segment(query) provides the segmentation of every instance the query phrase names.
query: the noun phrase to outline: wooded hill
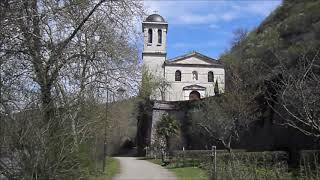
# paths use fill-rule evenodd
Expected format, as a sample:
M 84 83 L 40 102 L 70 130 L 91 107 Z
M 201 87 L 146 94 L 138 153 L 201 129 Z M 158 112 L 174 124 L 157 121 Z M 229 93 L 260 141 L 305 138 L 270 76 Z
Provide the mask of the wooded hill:
M 314 0 L 303 1 L 295 0 L 284 0 L 281 5 L 273 12 L 255 29 L 248 33 L 244 30 L 238 30 L 231 49 L 229 50 L 220 57 L 225 64 L 226 72 L 226 91 L 230 94 L 239 95 L 236 100 L 241 101 L 241 96 L 246 97 L 247 101 L 251 106 L 247 109 L 249 113 L 256 115 L 255 123 L 264 129 L 260 129 L 255 126 L 254 133 L 251 137 L 256 136 L 256 141 L 252 141 L 252 143 L 260 144 L 262 147 L 285 148 L 289 146 L 297 146 L 297 148 L 305 148 L 307 143 L 306 138 L 313 137 L 319 138 L 320 112 L 320 62 L 319 58 L 320 42 L 320 1 Z M 262 143 L 260 138 L 265 138 Z

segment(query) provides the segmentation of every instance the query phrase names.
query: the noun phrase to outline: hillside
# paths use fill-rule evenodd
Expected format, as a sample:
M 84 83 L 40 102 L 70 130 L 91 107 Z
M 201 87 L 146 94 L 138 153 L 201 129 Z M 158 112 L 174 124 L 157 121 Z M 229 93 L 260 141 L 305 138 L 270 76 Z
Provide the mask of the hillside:
M 280 147 L 285 148 L 289 146 L 295 146 L 306 149 L 308 137 L 318 137 L 320 133 L 319 125 L 320 121 L 319 117 L 320 113 L 319 105 L 320 103 L 320 96 L 319 92 L 320 84 L 320 62 L 319 58 L 320 44 L 320 1 L 314 0 L 305 1 L 291 0 L 284 0 L 282 4 L 263 21 L 259 26 L 249 33 L 243 33 L 234 38 L 239 40 L 224 54 L 219 58 L 225 63 L 226 69 L 226 79 L 227 93 L 232 94 L 238 94 L 237 99 L 249 99 L 250 109 L 250 113 L 256 117 L 254 123 L 253 134 L 249 137 L 257 139 L 250 142 L 256 145 L 260 144 L 265 147 L 279 148 Z M 261 138 L 265 138 L 264 142 L 261 142 Z M 296 138 L 294 143 L 291 139 Z M 281 124 L 286 126 L 278 126 Z
M 243 70 L 245 75 L 246 71 L 250 71 L 246 79 L 252 81 L 257 80 L 250 78 L 253 73 L 260 80 L 264 80 L 272 77 L 277 74 L 276 68 L 280 61 L 285 62 L 289 65 L 294 66 L 300 57 L 306 54 L 312 56 L 315 52 L 319 50 L 320 44 L 320 1 L 315 0 L 303 1 L 293 1 L 285 0 L 281 5 L 254 30 L 248 34 L 248 36 L 230 49 L 230 51 L 225 54 L 220 58 L 229 65 L 233 65 L 236 61 L 241 60 L 242 65 L 247 66 Z

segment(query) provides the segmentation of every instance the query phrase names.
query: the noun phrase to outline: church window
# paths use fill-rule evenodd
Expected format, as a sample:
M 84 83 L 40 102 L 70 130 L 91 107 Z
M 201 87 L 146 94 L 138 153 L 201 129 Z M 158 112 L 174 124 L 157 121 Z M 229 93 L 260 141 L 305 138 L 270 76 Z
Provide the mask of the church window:
M 208 82 L 214 82 L 214 75 L 212 71 L 209 71 L 208 74 Z
M 152 29 L 149 29 L 148 32 L 148 43 L 152 43 Z
M 160 28 L 158 31 L 158 43 L 161 44 L 162 42 L 162 30 Z
M 198 80 L 198 75 L 197 71 L 194 71 L 192 72 L 193 80 Z
M 175 73 L 175 81 L 181 81 L 181 71 L 177 70 Z

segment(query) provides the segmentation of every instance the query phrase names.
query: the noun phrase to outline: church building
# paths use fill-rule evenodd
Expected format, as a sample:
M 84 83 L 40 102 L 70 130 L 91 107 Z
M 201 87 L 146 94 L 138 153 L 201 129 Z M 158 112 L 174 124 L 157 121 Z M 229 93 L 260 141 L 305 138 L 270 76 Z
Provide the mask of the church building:
M 215 92 L 223 93 L 225 88 L 225 71 L 223 66 L 220 61 L 194 51 L 171 59 L 167 59 L 166 46 L 168 30 L 168 24 L 163 17 L 157 14 L 149 15 L 142 24 L 142 28 L 144 36 L 144 46 L 142 55 L 143 61 L 143 65 L 152 75 L 156 81 L 161 81 L 166 83 L 160 83 L 164 86 L 156 89 L 151 98 L 155 100 L 164 101 L 180 101 L 198 99 L 216 95 Z

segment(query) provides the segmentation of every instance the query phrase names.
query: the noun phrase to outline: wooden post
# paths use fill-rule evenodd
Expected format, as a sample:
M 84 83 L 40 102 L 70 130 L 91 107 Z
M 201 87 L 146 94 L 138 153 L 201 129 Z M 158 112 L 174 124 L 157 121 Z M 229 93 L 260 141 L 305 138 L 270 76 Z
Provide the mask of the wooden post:
M 216 146 L 212 146 L 211 153 L 212 160 L 211 175 L 210 179 L 213 180 L 217 180 L 217 174 L 216 159 Z

